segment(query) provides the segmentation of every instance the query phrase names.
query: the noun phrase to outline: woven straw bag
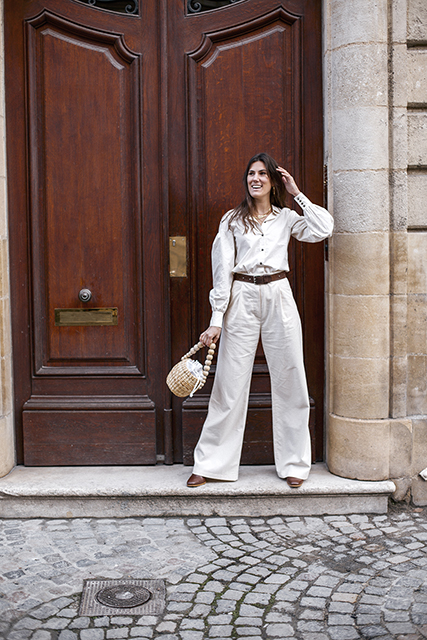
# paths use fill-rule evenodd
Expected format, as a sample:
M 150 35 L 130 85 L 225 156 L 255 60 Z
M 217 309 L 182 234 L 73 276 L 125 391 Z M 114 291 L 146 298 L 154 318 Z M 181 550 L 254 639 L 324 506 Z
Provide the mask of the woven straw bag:
M 206 381 L 208 375 L 215 351 L 216 345 L 212 342 L 207 354 L 204 366 L 196 360 L 190 358 L 204 346 L 201 341 L 191 348 L 189 352 L 182 357 L 180 362 L 175 365 L 167 376 L 166 383 L 173 394 L 179 397 L 193 396 L 195 392 L 203 387 Z

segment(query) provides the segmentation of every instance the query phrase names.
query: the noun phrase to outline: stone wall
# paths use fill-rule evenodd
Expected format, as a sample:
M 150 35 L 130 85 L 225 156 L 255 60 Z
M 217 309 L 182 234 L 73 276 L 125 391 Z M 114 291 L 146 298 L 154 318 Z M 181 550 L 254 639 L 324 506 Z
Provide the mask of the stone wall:
M 405 486 L 412 475 L 412 491 L 414 503 L 427 505 L 427 483 L 417 475 L 419 471 L 427 466 L 427 5 L 424 0 L 408 0 L 406 58 L 402 55 L 401 81 L 407 78 L 407 137 L 407 232 L 407 321 L 406 344 L 407 348 L 406 395 L 406 413 L 412 417 L 413 429 L 412 457 L 410 474 L 402 474 L 403 478 L 400 482 Z M 405 408 L 402 402 L 398 409 L 402 414 Z
M 328 72 L 325 84 L 329 89 L 327 106 L 329 136 L 326 144 L 331 206 L 335 220 L 335 232 L 331 242 L 329 273 L 329 334 L 328 338 L 329 394 L 329 415 L 327 441 L 327 462 L 335 474 L 361 479 L 377 480 L 387 478 L 389 473 L 389 446 L 390 324 L 389 191 L 388 20 L 387 1 L 353 0 L 329 0 L 329 15 L 326 21 L 325 55 Z
M 329 390 L 327 458 L 330 469 L 336 474 L 365 480 L 395 479 L 397 485 L 396 498 L 403 498 L 411 487 L 416 503 L 427 504 L 427 484 L 417 476 L 427 464 L 427 209 L 427 6 L 423 0 L 366 1 L 327 0 L 325 7 L 325 39 L 326 111 L 329 125 L 326 146 L 330 191 L 337 230 L 331 243 L 329 275 L 329 311 L 328 362 Z
M 14 465 L 15 461 L 14 432 L 13 424 L 12 401 L 11 326 L 10 315 L 9 276 L 7 211 L 6 190 L 5 137 L 4 75 L 3 15 L 3 7 L 1 2 L 0 11 L 0 147 L 0 477 L 9 472 Z

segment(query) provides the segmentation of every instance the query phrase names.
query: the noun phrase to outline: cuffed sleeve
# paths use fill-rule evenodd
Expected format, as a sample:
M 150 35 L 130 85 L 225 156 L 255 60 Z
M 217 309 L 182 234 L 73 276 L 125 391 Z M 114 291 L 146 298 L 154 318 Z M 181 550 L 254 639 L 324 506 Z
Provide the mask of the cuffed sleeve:
M 301 191 L 294 199 L 303 211 L 303 216 L 299 216 L 292 227 L 291 235 L 300 241 L 311 242 L 319 242 L 332 235 L 334 223 L 332 216 L 326 209 L 312 203 Z
M 224 313 L 220 311 L 213 311 L 212 314 L 210 322 L 210 326 L 213 326 L 222 328 L 223 320 Z

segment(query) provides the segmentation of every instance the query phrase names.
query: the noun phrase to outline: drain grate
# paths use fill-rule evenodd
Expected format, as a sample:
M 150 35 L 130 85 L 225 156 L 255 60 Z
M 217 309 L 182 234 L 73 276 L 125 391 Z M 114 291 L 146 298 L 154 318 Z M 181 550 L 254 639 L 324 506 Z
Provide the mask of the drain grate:
M 138 587 L 126 585 L 119 585 L 105 588 L 99 591 L 96 595 L 96 599 L 103 605 L 115 608 L 133 608 L 146 603 L 152 596 L 151 592 L 143 587 Z
M 92 616 L 103 615 L 156 615 L 163 612 L 165 605 L 165 585 L 163 580 L 150 580 L 85 580 L 80 606 L 79 614 Z

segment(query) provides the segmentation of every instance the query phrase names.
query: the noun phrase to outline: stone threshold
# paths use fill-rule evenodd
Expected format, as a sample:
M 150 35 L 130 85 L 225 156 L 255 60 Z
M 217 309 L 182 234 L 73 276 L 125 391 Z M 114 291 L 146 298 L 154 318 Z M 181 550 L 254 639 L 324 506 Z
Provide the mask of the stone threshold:
M 316 463 L 308 479 L 299 489 L 290 489 L 286 482 L 277 477 L 274 466 L 241 466 L 238 482 L 210 482 L 199 488 L 186 488 L 186 481 L 191 473 L 191 467 L 181 465 L 144 467 L 138 466 L 116 467 L 16 467 L 5 477 L 0 479 L 0 517 L 4 518 L 145 517 L 176 516 L 245 516 L 250 517 L 284 515 L 288 516 L 363 513 L 387 513 L 388 496 L 396 489 L 392 481 L 369 482 L 345 479 L 331 474 L 324 463 Z

